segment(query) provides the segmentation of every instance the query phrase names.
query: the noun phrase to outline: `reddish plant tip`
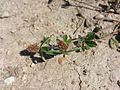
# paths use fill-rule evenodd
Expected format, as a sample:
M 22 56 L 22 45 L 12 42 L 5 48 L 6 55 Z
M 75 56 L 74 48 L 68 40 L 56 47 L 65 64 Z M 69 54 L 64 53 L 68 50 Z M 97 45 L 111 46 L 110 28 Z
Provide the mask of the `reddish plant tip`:
M 37 45 L 37 43 L 29 45 L 26 49 L 28 52 L 37 53 L 39 49 Z
M 62 40 L 58 40 L 57 45 L 58 43 L 59 48 L 63 50 L 67 50 L 68 49 L 68 45 L 65 44 Z

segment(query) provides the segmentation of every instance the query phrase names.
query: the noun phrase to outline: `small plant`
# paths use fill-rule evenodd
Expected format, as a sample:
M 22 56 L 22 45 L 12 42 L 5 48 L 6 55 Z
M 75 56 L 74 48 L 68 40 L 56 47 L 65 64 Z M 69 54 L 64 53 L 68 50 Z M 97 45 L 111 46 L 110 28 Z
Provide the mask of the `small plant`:
M 40 53 L 39 54 L 41 57 L 46 59 L 46 57 L 51 57 L 51 58 L 57 55 L 62 54 L 63 54 L 63 57 L 66 57 L 64 56 L 70 53 L 68 52 L 74 52 L 72 51 L 79 52 L 83 52 L 89 49 L 97 46 L 96 40 L 97 41 L 99 39 L 100 39 L 98 35 L 97 36 L 97 31 L 98 33 L 100 28 L 96 27 L 92 32 L 88 32 L 87 34 L 83 36 L 79 35 L 78 36 L 77 38 L 72 38 L 72 37 L 65 34 L 58 37 L 56 37 L 56 44 L 52 44 L 51 42 L 52 38 L 52 36 L 48 37 L 44 37 L 40 44 L 35 44 L 28 46 L 27 50 L 30 52 L 36 53 Z M 74 45 L 71 47 L 73 48 L 69 48 L 70 44 Z
M 73 37 L 66 35 L 68 34 L 64 34 L 58 37 L 56 37 L 56 41 L 53 45 L 51 42 L 52 40 L 52 36 L 48 37 L 44 37 L 42 41 L 38 44 L 36 43 L 29 46 L 28 47 L 26 50 L 34 55 L 34 54 L 38 53 L 43 60 L 46 59 L 48 59 L 60 54 L 63 54 L 63 58 L 64 57 L 71 52 L 83 52 L 88 50 L 92 48 L 97 46 L 97 42 L 104 38 L 108 37 L 109 36 L 110 38 L 108 43 L 109 47 L 113 49 L 114 48 L 118 50 L 119 51 L 118 49 L 120 48 L 119 44 L 120 42 L 120 32 L 118 30 L 120 29 L 117 28 L 120 28 L 119 24 L 118 23 L 116 28 L 118 29 L 117 31 L 113 31 L 112 33 L 108 34 L 102 35 L 103 31 L 102 32 L 101 27 L 97 26 L 92 30 L 94 31 L 89 32 L 82 36 L 80 34 L 75 38 L 71 38 Z
M 61 53 L 57 46 L 53 45 L 50 44 L 51 40 L 51 37 L 44 37 L 42 41 L 41 42 L 40 46 L 39 47 L 39 55 L 42 57 L 47 56 L 51 56 L 52 57 L 58 54 L 62 54 Z
M 69 52 L 67 51 L 70 43 L 71 43 L 72 39 L 69 37 L 67 36 L 69 35 L 64 34 L 66 35 L 61 36 L 61 37 L 56 39 L 57 43 L 58 46 L 60 51 L 64 56 L 65 58 L 65 55 Z
M 96 39 L 100 39 L 99 38 L 94 32 L 89 32 L 85 37 L 81 37 L 79 34 L 78 38 L 74 41 L 74 44 L 80 49 L 77 51 L 84 51 L 89 49 L 93 47 L 96 47 L 97 45 L 95 41 Z
M 78 38 L 75 38 L 73 39 L 67 35 L 66 34 L 62 36 L 56 38 L 56 45 L 52 45 L 50 44 L 51 38 L 52 37 L 44 37 L 44 38 L 40 45 L 39 49 L 39 53 L 41 57 L 45 55 L 51 56 L 55 56 L 59 54 L 63 54 L 64 57 L 66 57 L 64 56 L 70 52 L 77 51 L 84 51 L 89 49 L 93 47 L 96 47 L 97 46 L 97 42 L 96 44 L 95 40 L 100 38 L 93 32 L 89 32 L 87 35 L 82 37 L 79 35 Z M 72 42 L 75 46 L 71 49 L 69 49 L 70 42 L 71 44 Z

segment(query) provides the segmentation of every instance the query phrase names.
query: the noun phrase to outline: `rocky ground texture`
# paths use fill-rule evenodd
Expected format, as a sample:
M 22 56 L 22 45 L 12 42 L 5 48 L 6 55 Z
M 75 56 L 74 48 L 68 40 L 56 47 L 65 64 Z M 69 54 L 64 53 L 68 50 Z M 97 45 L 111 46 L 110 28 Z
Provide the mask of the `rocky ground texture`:
M 114 22 L 105 22 L 100 18 L 114 19 L 120 21 L 120 16 L 119 14 L 100 12 L 97 10 L 100 9 L 99 4 L 107 5 L 107 0 L 68 0 L 72 6 L 65 7 L 65 0 L 0 0 L 0 89 L 3 90 L 120 90 L 120 53 L 113 49 L 110 49 L 105 39 L 102 43 L 99 43 L 97 47 L 85 53 L 77 53 L 73 52 L 67 56 L 65 61 L 60 65 L 58 61 L 62 56 L 57 56 L 51 59 L 45 60 L 45 62 L 34 64 L 29 56 L 22 56 L 18 53 L 23 50 L 29 45 L 34 43 L 39 42 L 43 39 L 43 36 L 59 35 L 63 32 L 67 34 L 72 35 L 76 30 L 75 37 L 79 32 L 93 29 L 94 24 L 97 22 L 103 27 L 109 27 L 108 30 L 112 30 L 114 26 Z M 84 20 L 88 20 L 84 27 Z M 96 19 L 92 18 L 96 17 Z

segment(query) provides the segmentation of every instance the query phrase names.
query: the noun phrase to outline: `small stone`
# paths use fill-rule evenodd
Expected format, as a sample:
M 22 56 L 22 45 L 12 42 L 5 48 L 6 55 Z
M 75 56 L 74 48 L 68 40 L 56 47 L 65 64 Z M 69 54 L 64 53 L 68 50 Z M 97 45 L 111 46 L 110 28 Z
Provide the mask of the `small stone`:
M 4 11 L 0 16 L 0 18 L 8 18 L 10 15 L 8 11 Z
M 111 9 L 108 11 L 113 12 L 114 12 L 114 9 Z
M 9 89 L 12 90 L 16 90 L 18 89 L 14 86 L 13 86 Z
M 97 15 L 93 18 L 95 19 L 99 19 L 99 20 L 104 18 L 104 15 L 100 14 Z
M 11 53 L 10 49 L 9 51 L 8 49 L 6 52 L 7 55 L 10 55 Z
M 15 80 L 15 78 L 16 77 L 12 76 L 7 78 L 4 80 L 4 83 L 7 85 L 11 85 Z
M 62 65 L 63 63 L 64 65 L 64 63 L 66 59 L 67 58 L 61 57 L 58 58 L 58 63 Z
M 23 46 L 23 47 L 27 47 L 27 45 L 24 41 Z
M 29 66 L 33 68 L 37 65 L 33 63 Z
M 40 30 L 40 28 L 38 27 L 36 27 L 36 30 Z

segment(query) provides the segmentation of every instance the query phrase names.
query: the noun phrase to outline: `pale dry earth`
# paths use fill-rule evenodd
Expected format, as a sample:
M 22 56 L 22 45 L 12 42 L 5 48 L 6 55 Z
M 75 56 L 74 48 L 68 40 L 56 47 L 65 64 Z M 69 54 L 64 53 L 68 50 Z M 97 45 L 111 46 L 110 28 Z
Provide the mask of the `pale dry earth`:
M 120 20 L 120 15 L 111 13 L 109 14 L 99 13 L 98 11 L 92 10 L 86 8 L 74 7 L 61 8 L 61 6 L 65 2 L 62 0 L 53 0 L 49 5 L 47 0 L 0 0 L 0 90 L 120 90 L 120 85 L 117 83 L 120 82 L 120 53 L 115 50 L 108 48 L 107 42 L 103 43 L 99 43 L 99 45 L 86 53 L 87 54 L 81 53 L 77 53 L 73 52 L 66 57 L 66 59 L 61 66 L 58 62 L 58 58 L 62 56 L 57 56 L 42 63 L 35 64 L 31 61 L 30 57 L 24 56 L 20 56 L 19 52 L 23 50 L 29 45 L 38 42 L 42 40 L 43 36 L 48 36 L 53 35 L 57 36 L 63 32 L 70 35 L 73 35 L 73 33 L 80 24 L 83 19 L 76 16 L 76 14 L 81 13 L 89 22 L 90 26 L 94 25 L 95 20 L 92 18 L 97 15 L 102 14 L 118 20 Z M 106 4 L 107 1 L 102 0 L 80 0 L 86 2 L 85 1 L 91 5 L 98 7 L 98 4 Z M 77 2 L 78 0 L 69 0 L 70 3 L 74 5 L 80 5 L 92 8 L 91 7 Z M 76 35 L 82 30 L 89 30 L 94 28 L 92 27 L 85 28 L 82 24 L 75 34 Z M 104 27 L 111 25 L 114 23 L 104 22 L 103 23 L 100 19 L 99 23 Z M 14 80 L 9 83 L 8 78 Z M 112 30 L 112 27 L 107 29 Z M 96 52 L 93 55 L 92 51 Z

